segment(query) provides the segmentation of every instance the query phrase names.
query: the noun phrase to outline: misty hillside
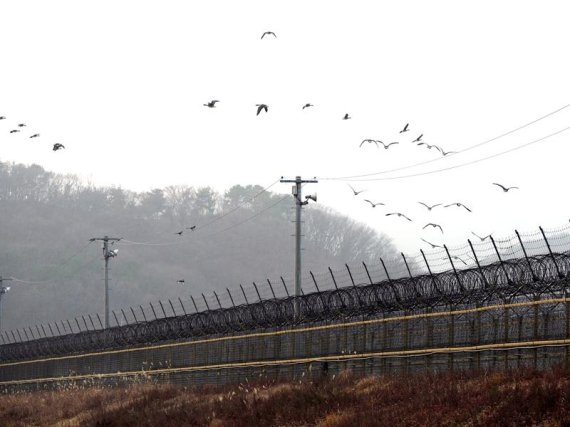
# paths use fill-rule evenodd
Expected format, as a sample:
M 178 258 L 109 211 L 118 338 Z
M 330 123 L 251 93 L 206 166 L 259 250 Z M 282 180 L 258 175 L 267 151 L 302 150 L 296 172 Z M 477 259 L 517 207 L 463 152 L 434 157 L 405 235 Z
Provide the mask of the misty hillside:
M 294 207 L 292 197 L 263 192 L 261 187 L 236 185 L 221 195 L 207 187 L 175 186 L 139 193 L 117 188 L 103 188 L 84 183 L 77 176 L 53 174 L 36 165 L 28 166 L 0 162 L 0 275 L 22 280 L 4 283 L 13 287 L 2 301 L 2 329 L 9 329 L 78 316 L 85 313 L 103 313 L 103 266 L 101 242 L 88 243 L 90 238 L 108 236 L 124 238 L 112 248 L 119 248 L 119 256 L 111 261 L 111 309 L 141 304 L 160 299 L 183 297 L 236 287 L 269 278 L 292 277 L 294 256 Z M 389 258 L 396 252 L 389 239 L 368 227 L 315 204 L 309 204 L 304 211 L 304 272 L 326 270 L 327 266 L 342 266 L 345 262 L 375 260 L 380 256 Z M 194 232 L 185 228 L 196 225 Z M 176 282 L 185 279 L 185 286 Z M 183 236 L 174 234 L 183 230 Z

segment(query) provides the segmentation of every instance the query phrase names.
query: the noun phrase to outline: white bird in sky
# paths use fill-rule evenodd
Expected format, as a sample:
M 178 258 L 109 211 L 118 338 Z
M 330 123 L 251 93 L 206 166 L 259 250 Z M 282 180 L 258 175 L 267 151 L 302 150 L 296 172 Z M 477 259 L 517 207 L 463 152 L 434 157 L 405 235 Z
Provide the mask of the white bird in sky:
M 348 184 L 349 188 L 350 187 L 354 194 L 356 196 L 365 191 L 367 190 L 358 190 L 360 191 L 355 190 L 352 186 Z
M 449 207 L 453 206 L 462 207 L 467 210 L 467 211 L 472 212 L 468 207 L 461 203 L 453 203 L 451 204 L 443 206 L 445 207 Z
M 428 244 L 433 248 L 431 249 L 439 248 L 443 248 L 443 246 L 437 245 L 430 242 L 422 238 L 421 239 L 421 240 Z
M 387 149 L 392 145 L 399 144 L 399 142 L 392 142 L 388 144 L 386 144 L 382 141 L 377 141 L 386 149 Z
M 267 35 L 273 35 L 275 39 L 276 38 L 277 38 L 276 34 L 274 32 L 270 31 L 266 31 L 262 34 L 261 39 L 262 39 Z
M 441 203 L 432 205 L 433 206 L 426 205 L 428 204 L 421 202 L 417 202 L 420 204 L 424 206 L 430 211 L 434 208 L 438 206 L 439 206 L 443 205 Z
M 379 205 L 385 205 L 385 204 L 380 202 L 376 203 L 373 202 L 368 199 L 366 199 L 363 201 L 370 203 L 370 206 L 371 204 L 372 208 L 374 208 Z
M 495 185 L 501 188 L 505 192 L 507 192 L 513 189 L 518 189 L 520 188 L 515 186 L 507 187 L 506 187 L 498 183 L 493 183 L 493 185 Z
M 412 222 L 412 220 L 410 218 L 403 214 L 398 212 L 392 212 L 394 213 L 389 213 L 384 216 L 398 215 L 396 216 L 401 217 L 402 217 L 408 220 L 408 221 Z
M 433 223 L 429 223 L 425 225 L 422 229 L 426 229 L 425 228 L 430 226 L 435 228 L 439 228 L 442 234 L 443 232 L 443 231 L 442 227 L 438 224 Z
M 359 147 L 363 147 L 361 146 L 365 143 L 372 143 L 376 144 L 377 147 L 378 145 L 378 141 L 371 139 L 365 139 L 360 143 Z
M 471 232 L 471 233 L 482 241 L 483 241 L 492 236 L 492 234 L 490 234 L 486 236 L 483 237 L 473 232 Z

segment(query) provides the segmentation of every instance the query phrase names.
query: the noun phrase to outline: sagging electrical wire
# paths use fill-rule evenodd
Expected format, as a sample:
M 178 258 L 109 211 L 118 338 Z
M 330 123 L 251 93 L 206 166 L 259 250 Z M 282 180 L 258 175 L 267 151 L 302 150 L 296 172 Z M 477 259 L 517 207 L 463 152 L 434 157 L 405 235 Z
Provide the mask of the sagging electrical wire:
M 463 153 L 482 146 L 514 133 L 539 122 L 560 112 L 569 107 L 570 107 L 570 103 L 549 113 L 523 125 L 494 137 L 467 147 L 454 153 L 449 154 L 448 156 L 440 157 L 392 169 L 384 170 L 376 172 L 364 174 L 338 177 L 331 177 L 319 178 L 322 180 L 345 180 L 368 177 L 377 175 L 381 175 L 393 172 L 396 172 L 432 163 L 451 157 L 458 154 Z

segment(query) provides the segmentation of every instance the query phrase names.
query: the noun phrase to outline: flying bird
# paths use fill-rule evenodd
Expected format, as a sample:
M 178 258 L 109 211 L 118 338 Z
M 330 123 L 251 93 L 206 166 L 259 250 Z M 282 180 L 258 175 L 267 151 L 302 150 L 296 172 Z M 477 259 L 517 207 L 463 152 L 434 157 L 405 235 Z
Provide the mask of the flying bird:
M 13 129 L 15 130 L 11 130 L 10 133 L 10 134 L 20 132 L 20 130 L 18 129 Z
M 303 109 L 310 107 L 312 107 L 315 105 L 309 103 L 305 104 L 302 108 Z
M 417 202 L 420 204 L 424 206 L 430 211 L 434 208 L 438 206 L 441 206 L 441 202 L 440 204 L 436 204 L 431 206 L 429 206 L 426 204 L 422 202 Z
M 268 106 L 265 104 L 256 104 L 257 108 L 257 114 L 255 115 L 259 115 L 262 110 L 265 110 L 266 114 L 268 111 Z
M 458 152 L 452 151 L 447 151 L 447 152 L 444 150 L 438 147 L 438 148 L 444 157 L 445 156 L 446 156 L 450 154 L 454 154 Z
M 379 205 L 385 205 L 385 204 L 380 202 L 376 203 L 373 202 L 367 199 L 366 199 L 363 201 L 370 203 L 372 207 L 373 208 L 374 208 Z
M 36 138 L 40 136 L 40 134 L 34 134 L 29 137 L 31 139 L 32 138 Z
M 378 145 L 378 141 L 371 139 L 364 139 L 359 146 L 359 148 L 360 146 L 361 148 L 364 143 L 372 143 L 376 144 L 377 147 Z
M 186 229 L 191 229 L 189 230 L 194 231 L 196 229 L 196 225 L 194 225 L 190 227 L 186 227 Z
M 211 108 L 215 108 L 215 104 L 218 102 L 221 102 L 218 100 L 211 100 L 211 101 L 205 104 L 202 104 L 205 106 Z
M 387 149 L 392 145 L 399 144 L 399 142 L 392 142 L 388 144 L 383 143 L 385 142 L 379 141 L 378 142 L 386 149 Z
M 179 279 L 181 280 L 177 280 L 177 283 L 181 284 L 185 284 L 185 280 L 183 279 Z
M 495 185 L 501 188 L 505 192 L 507 192 L 512 189 L 519 189 L 518 187 L 514 186 L 510 187 L 506 187 L 498 183 L 493 183 L 493 185 Z
M 422 238 L 421 239 L 421 240 L 428 244 L 433 248 L 431 249 L 439 248 L 443 248 L 443 246 L 437 245 L 434 244 Z
M 53 145 L 53 151 L 57 151 L 61 149 L 63 149 L 66 147 L 63 144 L 57 143 Z
M 265 36 L 266 35 L 272 35 L 276 38 L 277 38 L 276 34 L 274 32 L 270 31 L 267 31 L 262 34 L 261 38 L 262 40 Z
M 466 209 L 467 211 L 472 212 L 468 207 L 461 203 L 453 203 L 451 204 L 443 206 L 445 207 L 449 207 L 453 206 L 462 207 Z
M 416 138 L 416 139 L 412 141 L 413 143 L 418 142 L 420 142 L 422 137 L 423 137 L 423 134 L 421 134 L 421 135 Z
M 396 216 L 401 217 L 402 217 L 408 220 L 408 221 L 412 222 L 412 220 L 410 218 L 403 214 L 398 212 L 392 212 L 394 213 L 389 213 L 384 216 L 398 215 Z
M 349 188 L 350 187 L 354 194 L 356 196 L 361 193 L 367 190 L 362 190 L 358 191 L 354 189 L 351 185 L 348 184 Z
M 443 230 L 441 226 L 437 224 L 433 223 L 429 223 L 425 225 L 422 229 L 426 229 L 425 228 L 430 226 L 435 228 L 439 228 L 442 233 L 443 233 Z
M 467 264 L 464 260 L 457 256 L 452 255 L 451 258 L 457 260 L 461 261 L 464 265 L 468 265 Z
M 346 113 L 343 118 L 343 120 L 347 120 L 351 119 L 351 118 L 348 113 Z
M 427 143 L 423 142 L 421 142 L 416 145 L 420 146 L 425 145 L 427 148 L 431 150 L 431 149 L 435 148 L 439 151 L 441 151 L 440 147 L 439 147 L 436 145 L 431 145 Z
M 182 230 L 173 234 L 176 234 L 180 236 L 182 236 L 182 235 L 184 231 L 185 230 Z
M 7 118 L 4 116 L 0 116 L 0 120 L 4 120 Z
M 398 133 L 402 133 L 407 132 L 409 131 L 408 126 L 409 128 L 409 123 L 407 123 L 403 129 Z
M 20 123 L 19 122 L 18 127 L 26 127 L 26 124 L 24 123 Z
M 486 236 L 483 237 L 473 232 L 471 232 L 471 233 L 482 241 L 483 241 L 492 236 L 492 234 L 490 234 Z

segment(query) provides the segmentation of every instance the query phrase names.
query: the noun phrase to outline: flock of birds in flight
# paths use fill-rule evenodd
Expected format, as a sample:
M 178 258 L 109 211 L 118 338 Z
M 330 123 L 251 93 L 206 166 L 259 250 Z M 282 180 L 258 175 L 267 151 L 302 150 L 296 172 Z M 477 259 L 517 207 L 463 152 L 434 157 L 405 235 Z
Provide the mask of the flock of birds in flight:
M 431 205 L 421 202 L 417 202 L 423 206 L 430 212 L 436 207 L 449 208 L 458 208 L 463 209 L 468 212 L 472 213 L 471 209 L 463 203 L 457 202 L 447 204 L 439 203 Z M 456 152 L 450 151 L 446 151 L 442 148 L 434 144 L 432 145 L 421 141 L 424 135 L 422 133 L 410 142 L 420 146 L 425 146 L 429 149 L 435 148 L 444 156 Z M 386 151 L 390 146 L 399 144 L 399 141 L 392 141 L 386 144 L 383 140 L 368 139 L 364 139 L 358 147 L 362 147 L 366 144 L 375 144 L 378 149 L 381 145 Z M 413 222 L 412 218 L 401 212 L 387 212 L 384 216 L 394 216 L 408 221 Z M 433 222 L 429 222 L 422 227 L 422 231 L 429 228 L 438 229 L 443 234 L 444 232 L 443 227 L 439 224 Z M 506 186 L 496 182 L 491 184 L 498 187 L 505 193 L 507 193 L 512 190 L 519 189 L 517 186 Z M 386 206 L 384 202 L 379 202 L 368 199 L 363 199 L 364 202 L 369 204 L 373 208 L 380 206 Z M 356 189 L 348 183 L 348 186 L 355 197 L 368 190 Z M 439 248 L 443 248 L 443 246 L 432 243 L 422 237 L 421 240 L 431 246 L 432 249 Z M 483 242 L 492 236 L 492 234 L 481 236 L 473 232 L 471 233 Z M 407 123 L 399 133 L 403 134 L 410 131 L 409 123 Z M 459 260 L 465 264 L 465 261 L 458 257 L 451 257 Z
M 10 130 L 9 133 L 12 134 L 20 133 L 24 131 L 27 127 L 26 123 L 21 122 L 17 124 L 16 128 Z M 57 151 L 65 148 L 64 144 L 58 143 L 54 143 L 52 149 L 53 151 Z M 39 133 L 32 133 L 29 137 L 29 139 L 33 139 L 41 137 Z M 7 120 L 6 116 L 0 116 L 0 121 L 2 121 Z
M 456 153 L 453 151 L 447 151 L 438 145 L 426 143 L 422 139 L 424 135 L 422 133 L 410 142 L 420 146 L 424 146 L 430 150 L 435 149 L 445 156 Z M 438 203 L 433 205 L 429 205 L 423 202 L 417 202 L 431 212 L 435 208 L 439 206 L 446 208 L 455 207 L 462 208 L 471 214 L 472 210 L 464 204 L 459 202 L 448 204 Z M 378 149 L 381 145 L 387 151 L 391 146 L 400 144 L 399 140 L 387 143 L 381 140 L 369 139 L 364 139 L 358 147 L 362 147 L 366 144 L 375 144 Z M 255 104 L 256 108 L 256 113 L 257 117 L 262 112 L 268 113 L 269 107 L 266 103 Z M 406 220 L 412 222 L 410 217 L 400 212 L 389 212 L 384 216 L 395 216 Z M 27 126 L 25 123 L 18 123 L 16 128 L 10 130 L 9 133 L 14 134 L 24 131 Z M 439 229 L 443 235 L 443 226 L 429 221 L 422 229 L 430 228 Z M 519 189 L 515 186 L 508 187 L 498 183 L 492 184 L 499 187 L 506 193 L 514 189 Z M 372 208 L 379 206 L 385 206 L 385 203 L 379 202 L 374 202 L 369 199 L 364 199 L 364 202 L 369 203 Z M 214 99 L 202 105 L 209 108 L 216 108 L 216 104 L 221 101 Z M 186 230 L 195 231 L 196 225 L 185 228 L 175 233 L 173 233 L 181 237 Z M 52 149 L 54 151 L 58 151 L 66 147 L 60 143 L 54 143 Z M 261 39 L 268 36 L 278 37 L 273 31 L 266 31 L 262 34 Z M 349 185 L 355 197 L 367 190 L 357 190 Z M 404 134 L 410 131 L 409 122 L 398 133 Z M 420 239 L 434 248 L 443 248 L 443 246 L 434 244 L 422 238 Z M 473 232 L 471 233 L 482 241 L 492 236 L 491 235 L 481 236 Z M 305 103 L 302 107 L 303 110 L 315 106 L 310 103 Z M 349 113 L 345 113 L 341 120 L 348 120 L 352 119 Z M 29 136 L 30 139 L 39 138 L 40 133 L 34 133 Z M 6 116 L 0 116 L 0 121 L 6 120 Z M 465 262 L 457 257 L 453 257 L 461 260 L 465 265 Z

